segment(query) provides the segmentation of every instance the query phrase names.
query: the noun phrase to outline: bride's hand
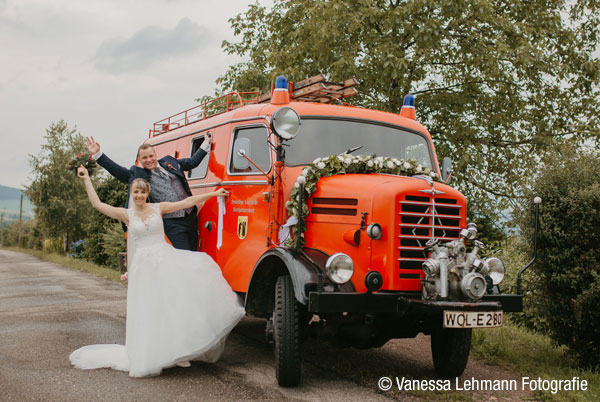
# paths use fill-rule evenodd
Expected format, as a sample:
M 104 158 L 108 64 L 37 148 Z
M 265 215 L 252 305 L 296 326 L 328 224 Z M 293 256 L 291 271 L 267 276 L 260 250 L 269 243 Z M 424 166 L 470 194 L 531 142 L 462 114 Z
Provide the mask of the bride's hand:
M 85 179 L 90 177 L 89 176 L 87 169 L 82 165 L 77 168 L 77 176 L 85 180 Z
M 229 194 L 229 192 L 223 188 L 221 188 L 214 192 L 215 196 L 228 196 Z

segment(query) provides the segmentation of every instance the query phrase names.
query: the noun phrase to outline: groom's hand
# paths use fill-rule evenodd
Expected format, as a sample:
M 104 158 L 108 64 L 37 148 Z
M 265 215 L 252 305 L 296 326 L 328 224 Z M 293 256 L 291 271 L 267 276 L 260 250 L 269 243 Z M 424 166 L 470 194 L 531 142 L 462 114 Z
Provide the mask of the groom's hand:
M 93 137 L 86 137 L 85 140 L 85 145 L 91 155 L 93 155 L 99 152 L 101 148 L 99 143 L 95 141 Z
M 212 135 L 210 132 L 205 135 L 205 139 L 200 146 L 200 148 L 204 150 L 207 153 L 209 153 L 211 149 L 212 141 Z

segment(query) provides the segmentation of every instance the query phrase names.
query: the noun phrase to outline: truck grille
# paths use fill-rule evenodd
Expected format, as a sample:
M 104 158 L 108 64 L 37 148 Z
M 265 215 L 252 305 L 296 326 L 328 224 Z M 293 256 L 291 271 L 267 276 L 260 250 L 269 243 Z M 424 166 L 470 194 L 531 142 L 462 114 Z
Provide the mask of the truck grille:
M 433 237 L 438 238 L 443 241 L 450 241 L 459 238 L 461 215 L 461 207 L 455 199 L 422 195 L 416 196 L 407 194 L 399 203 L 398 241 L 400 278 L 407 279 L 419 279 L 422 271 L 422 262 L 426 260 L 428 256 L 424 250 L 426 242 Z

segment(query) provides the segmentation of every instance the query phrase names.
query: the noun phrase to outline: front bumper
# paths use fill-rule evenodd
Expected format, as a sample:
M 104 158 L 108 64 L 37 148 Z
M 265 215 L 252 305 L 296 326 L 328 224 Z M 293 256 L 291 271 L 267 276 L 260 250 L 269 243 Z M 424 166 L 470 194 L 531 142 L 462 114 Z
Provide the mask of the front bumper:
M 522 311 L 522 296 L 505 294 L 495 295 L 486 295 L 480 302 L 425 301 L 408 297 L 404 295 L 395 293 L 367 293 L 333 292 L 317 292 L 313 291 L 309 293 L 308 311 L 314 313 L 398 313 L 402 314 L 410 312 L 414 313 L 435 314 L 450 309 L 454 311 L 498 311 L 513 312 Z

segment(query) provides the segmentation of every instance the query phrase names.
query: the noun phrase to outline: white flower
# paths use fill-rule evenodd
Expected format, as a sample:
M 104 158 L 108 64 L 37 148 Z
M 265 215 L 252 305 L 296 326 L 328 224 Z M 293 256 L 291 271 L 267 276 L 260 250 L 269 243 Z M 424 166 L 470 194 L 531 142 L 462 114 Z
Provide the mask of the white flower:
M 436 173 L 432 171 L 429 175 L 433 178 L 434 178 L 438 175 Z
M 401 163 L 397 158 L 393 158 L 392 161 L 396 166 L 400 166 L 401 164 Z
M 416 172 L 422 172 L 423 168 L 421 165 L 417 165 L 416 170 Z
M 302 176 L 306 177 L 308 175 L 309 171 L 308 167 L 307 169 L 306 167 L 304 170 L 303 168 L 302 175 Z
M 377 157 L 376 159 L 379 163 L 383 163 L 384 159 L 383 157 Z
M 348 166 L 348 164 L 349 166 L 352 162 L 351 158 L 347 157 L 349 158 L 345 158 L 344 160 L 344 164 Z
M 373 167 L 374 165 L 373 161 L 368 160 L 370 161 L 367 162 L 367 166 L 369 167 Z
M 403 166 L 405 169 L 409 169 L 411 168 L 411 164 L 408 162 L 404 162 Z
M 317 165 L 318 168 L 320 169 L 324 169 L 326 165 L 324 165 L 326 164 L 322 162 L 318 162 Z
M 300 175 L 297 179 L 297 183 L 302 184 L 302 185 L 306 183 L 306 178 L 304 176 Z
M 299 188 L 300 184 L 299 186 L 299 182 L 296 182 L 294 185 L 295 188 Z
M 392 161 L 388 161 L 386 165 L 389 169 L 395 168 L 393 167 L 395 166 L 394 163 Z
M 340 155 L 337 156 L 337 157 L 340 162 L 343 162 L 344 160 L 344 158 Z
M 359 159 L 355 159 L 351 162 L 354 164 L 360 163 L 359 162 L 360 160 Z
M 320 162 L 321 162 L 322 159 L 320 158 L 318 158 L 314 160 L 313 163 L 314 164 L 316 165 L 317 164 Z

